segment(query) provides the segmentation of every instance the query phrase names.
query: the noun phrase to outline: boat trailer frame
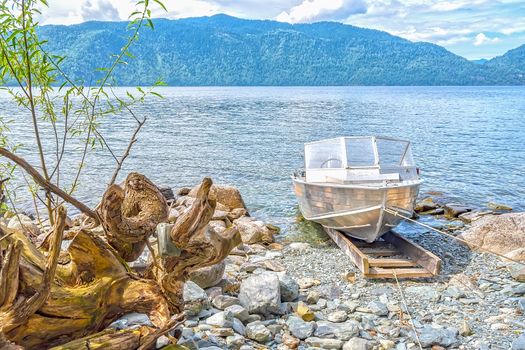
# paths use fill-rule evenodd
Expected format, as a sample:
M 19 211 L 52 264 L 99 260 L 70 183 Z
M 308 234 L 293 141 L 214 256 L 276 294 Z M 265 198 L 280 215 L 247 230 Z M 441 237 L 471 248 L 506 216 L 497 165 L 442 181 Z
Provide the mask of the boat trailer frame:
M 338 245 L 360 270 L 365 278 L 375 279 L 404 278 L 424 278 L 436 276 L 441 270 L 442 261 L 439 257 L 403 236 L 393 231 L 389 231 L 378 240 L 371 243 L 349 237 L 337 230 L 325 227 L 324 229 L 334 242 Z

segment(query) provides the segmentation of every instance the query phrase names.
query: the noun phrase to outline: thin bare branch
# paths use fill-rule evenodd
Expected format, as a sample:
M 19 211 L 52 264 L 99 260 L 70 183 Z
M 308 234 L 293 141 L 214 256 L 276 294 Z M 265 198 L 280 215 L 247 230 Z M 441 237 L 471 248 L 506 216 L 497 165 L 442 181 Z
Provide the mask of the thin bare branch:
M 117 160 L 117 165 L 115 169 L 109 184 L 107 185 L 110 186 L 115 183 L 117 177 L 122 167 L 122 165 L 126 159 L 129 155 L 132 147 L 133 145 L 137 140 L 137 136 L 140 131 L 142 127 L 145 123 L 147 119 L 146 117 L 141 121 L 137 121 L 138 124 L 131 138 L 125 151 L 121 157 L 120 160 Z
M 23 159 L 17 156 L 11 152 L 4 148 L 0 147 L 0 155 L 5 157 L 9 159 L 14 162 L 27 172 L 28 174 L 32 176 L 36 183 L 43 187 L 44 189 L 57 195 L 67 202 L 71 204 L 88 216 L 94 219 L 98 222 L 99 221 L 98 216 L 96 212 L 52 183 L 48 181 L 32 166 Z

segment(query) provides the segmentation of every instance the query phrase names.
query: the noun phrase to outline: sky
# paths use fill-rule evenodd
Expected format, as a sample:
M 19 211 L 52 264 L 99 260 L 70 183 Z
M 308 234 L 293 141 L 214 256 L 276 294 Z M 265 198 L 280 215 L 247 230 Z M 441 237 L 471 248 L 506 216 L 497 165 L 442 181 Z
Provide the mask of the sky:
M 469 59 L 490 58 L 504 54 L 508 50 L 525 44 L 525 0 L 339 0 L 163 0 L 167 13 L 152 1 L 152 10 L 153 16 L 173 19 L 189 17 L 206 16 L 222 13 L 248 19 L 269 19 L 293 23 L 306 23 L 320 21 L 335 21 L 356 26 L 381 30 L 414 41 L 425 41 L 435 43 L 444 47 L 454 53 Z M 43 8 L 40 24 L 72 24 L 92 20 L 126 20 L 134 10 L 136 1 L 128 0 L 48 0 L 49 8 Z

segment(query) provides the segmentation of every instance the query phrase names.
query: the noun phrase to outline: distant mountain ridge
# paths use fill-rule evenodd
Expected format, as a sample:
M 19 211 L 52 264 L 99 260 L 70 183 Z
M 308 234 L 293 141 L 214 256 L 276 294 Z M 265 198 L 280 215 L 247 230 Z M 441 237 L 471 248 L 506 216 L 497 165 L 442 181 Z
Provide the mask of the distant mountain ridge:
M 116 83 L 120 85 L 151 85 L 160 78 L 169 85 L 185 86 L 244 85 L 469 85 L 524 84 L 525 60 L 525 46 L 482 64 L 478 64 L 456 55 L 437 45 L 423 42 L 414 43 L 381 31 L 366 29 L 334 22 L 321 22 L 309 24 L 290 24 L 267 20 L 246 20 L 224 15 L 174 20 L 154 19 L 155 30 L 146 29 L 141 32 L 140 39 L 131 50 L 135 58 L 127 60 L 129 64 L 119 66 L 115 72 Z M 46 45 L 48 51 L 66 56 L 61 68 L 73 79 L 88 84 L 95 82 L 102 75 L 96 68 L 110 65 L 111 55 L 119 52 L 125 41 L 127 22 L 87 22 L 71 26 L 47 25 L 39 28 L 41 38 L 49 41 Z

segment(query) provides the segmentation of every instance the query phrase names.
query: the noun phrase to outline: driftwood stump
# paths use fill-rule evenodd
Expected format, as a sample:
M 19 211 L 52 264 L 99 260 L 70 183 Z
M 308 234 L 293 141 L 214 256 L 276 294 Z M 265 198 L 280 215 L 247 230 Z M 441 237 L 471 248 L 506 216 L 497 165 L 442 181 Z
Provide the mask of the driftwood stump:
M 211 179 L 204 179 L 197 199 L 189 210 L 180 217 L 171 233 L 171 241 L 183 251 L 179 257 L 166 257 L 148 267 L 148 273 L 142 277 L 130 269 L 125 261 L 134 261 L 143 251 L 157 224 L 166 220 L 168 210 L 166 202 L 155 185 L 142 175 L 133 172 L 128 177 L 123 188 L 114 184 L 108 188 L 97 210 L 106 234 L 100 235 L 85 228 L 75 227 L 67 232 L 67 237 L 72 237 L 67 249 L 61 252 L 66 216 L 65 207 L 57 208 L 55 222 L 48 239 L 47 249 L 39 249 L 22 233 L 0 224 L 0 348 L 17 349 L 19 345 L 29 349 L 49 348 L 55 346 L 59 349 L 147 349 L 154 345 L 157 338 L 175 327 L 182 318 L 182 291 L 184 283 L 193 269 L 214 264 L 225 258 L 234 247 L 240 243 L 240 235 L 235 229 L 221 235 L 207 228 L 216 204 L 208 198 Z M 131 312 L 147 313 L 155 327 L 142 327 L 138 329 L 117 331 L 105 327 L 123 315 Z

